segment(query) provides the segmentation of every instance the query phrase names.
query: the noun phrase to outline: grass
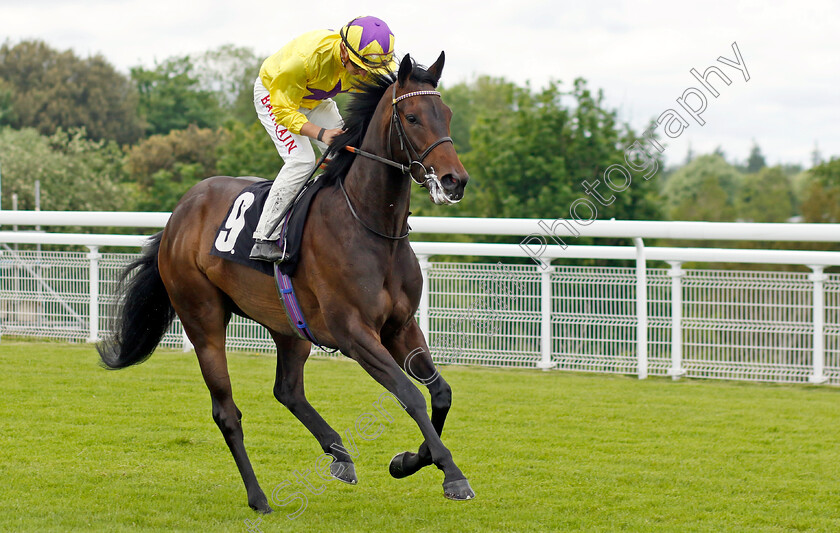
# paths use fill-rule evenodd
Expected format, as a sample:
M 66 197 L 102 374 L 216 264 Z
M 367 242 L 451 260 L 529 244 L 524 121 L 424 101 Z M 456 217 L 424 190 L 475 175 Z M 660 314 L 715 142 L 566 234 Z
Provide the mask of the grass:
M 293 521 L 285 516 L 299 507 L 297 501 L 260 519 L 259 531 L 758 531 L 840 531 L 840 390 L 826 387 L 764 385 L 707 381 L 650 379 L 552 372 L 443 367 L 442 372 L 453 388 L 454 403 L 443 438 L 478 495 L 472 502 L 449 502 L 442 497 L 442 474 L 432 467 L 404 480 L 391 479 L 386 468 L 392 454 L 418 446 L 420 432 L 405 413 L 393 412 L 394 418 L 372 442 L 356 438 L 358 486 L 327 482 L 321 495 L 308 494 L 307 508 Z M 247 507 L 244 489 L 230 454 L 210 415 L 210 401 L 193 354 L 161 350 L 141 366 L 113 373 L 100 369 L 93 346 L 2 340 L 0 350 L 0 531 L 249 531 L 245 521 L 260 518 Z M 314 438 L 272 397 L 273 359 L 264 355 L 229 354 L 235 399 L 244 416 L 246 446 L 265 492 L 313 466 L 321 452 Z M 352 361 L 316 359 L 307 363 L 307 395 L 315 407 L 341 434 L 372 406 L 383 390 Z

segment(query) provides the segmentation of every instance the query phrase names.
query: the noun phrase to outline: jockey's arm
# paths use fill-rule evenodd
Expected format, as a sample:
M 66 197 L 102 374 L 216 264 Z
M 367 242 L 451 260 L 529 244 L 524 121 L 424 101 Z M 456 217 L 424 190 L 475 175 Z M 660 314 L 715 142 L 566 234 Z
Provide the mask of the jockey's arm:
M 345 131 L 339 128 L 325 129 L 322 135 L 320 127 L 308 122 L 306 118 L 298 109 L 303 98 L 306 93 L 307 75 L 305 61 L 298 56 L 279 65 L 273 72 L 270 80 L 263 80 L 270 93 L 271 102 L 277 122 L 291 131 L 323 142 L 329 146 L 335 136 Z
M 300 131 L 302 135 L 318 140 L 318 138 L 322 128 L 310 122 L 307 122 L 302 125 Z M 344 132 L 344 129 L 339 128 L 328 129 L 324 128 L 324 132 L 321 136 L 320 140 L 326 144 L 331 145 L 334 137 Z

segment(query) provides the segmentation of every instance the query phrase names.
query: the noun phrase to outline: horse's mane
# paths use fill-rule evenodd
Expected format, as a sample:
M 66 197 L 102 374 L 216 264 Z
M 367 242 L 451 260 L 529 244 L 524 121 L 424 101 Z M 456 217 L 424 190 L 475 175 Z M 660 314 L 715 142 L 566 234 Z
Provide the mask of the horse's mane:
M 320 179 L 324 179 L 328 184 L 334 182 L 338 178 L 344 179 L 356 155 L 344 149 L 348 146 L 360 147 L 374 113 L 387 88 L 397 80 L 396 73 L 386 75 L 372 75 L 366 80 L 360 81 L 356 86 L 359 92 L 351 93 L 351 98 L 345 112 L 345 118 L 344 133 L 336 137 L 328 149 L 331 159 Z M 438 82 L 425 68 L 412 61 L 412 69 L 409 79 L 421 83 L 430 84 L 436 88 Z

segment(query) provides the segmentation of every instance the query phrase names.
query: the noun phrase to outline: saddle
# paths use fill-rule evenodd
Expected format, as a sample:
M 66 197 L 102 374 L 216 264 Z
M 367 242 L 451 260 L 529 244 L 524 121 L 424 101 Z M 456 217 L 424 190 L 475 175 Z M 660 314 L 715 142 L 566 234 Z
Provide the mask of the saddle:
M 224 220 L 218 229 L 210 254 L 245 265 L 269 276 L 274 276 L 274 263 L 249 259 L 249 255 L 254 243 L 253 234 L 257 225 L 272 182 L 268 181 L 259 181 L 245 188 L 233 201 Z M 323 188 L 325 181 L 316 177 L 308 182 L 297 195 L 282 221 L 281 238 L 279 244 L 286 252 L 288 259 L 278 265 L 279 272 L 289 276 L 295 272 L 299 259 L 304 226 L 311 203 L 317 193 Z

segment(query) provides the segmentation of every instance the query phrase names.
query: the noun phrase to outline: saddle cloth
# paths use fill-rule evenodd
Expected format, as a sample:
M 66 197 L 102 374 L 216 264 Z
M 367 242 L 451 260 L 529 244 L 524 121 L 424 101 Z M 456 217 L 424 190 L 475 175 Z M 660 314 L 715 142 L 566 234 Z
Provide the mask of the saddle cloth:
M 219 227 L 210 254 L 248 266 L 269 276 L 274 276 L 274 266 L 271 262 L 251 260 L 249 256 L 254 243 L 253 234 L 255 230 L 272 183 L 271 181 L 261 181 L 248 186 L 234 199 L 223 222 Z M 316 178 L 306 184 L 298 195 L 281 223 L 285 225 L 278 245 L 285 249 L 289 259 L 278 266 L 281 273 L 291 276 L 296 269 L 300 256 L 300 250 L 305 220 L 312 200 L 320 189 L 324 187 L 324 180 Z

